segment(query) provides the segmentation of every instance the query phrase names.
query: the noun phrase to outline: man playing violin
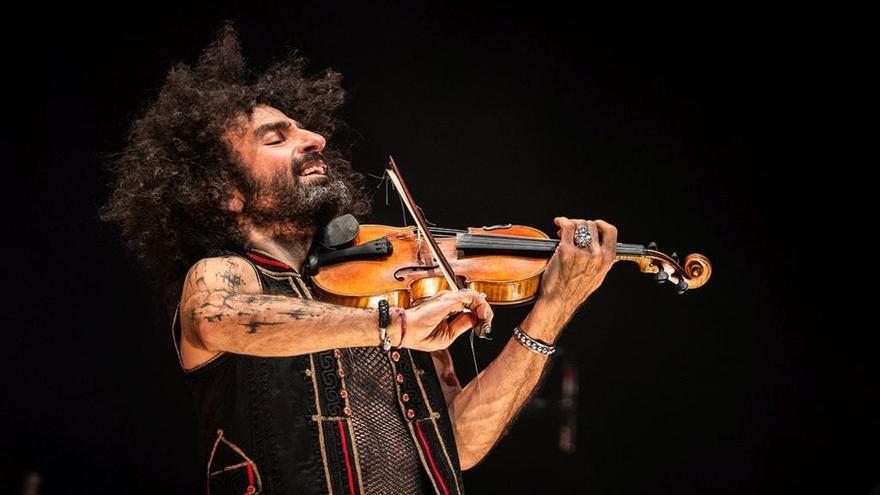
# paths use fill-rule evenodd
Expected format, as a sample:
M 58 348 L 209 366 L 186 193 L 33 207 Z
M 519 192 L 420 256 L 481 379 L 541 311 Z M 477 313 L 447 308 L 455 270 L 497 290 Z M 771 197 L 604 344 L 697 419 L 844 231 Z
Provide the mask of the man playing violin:
M 542 277 L 539 298 L 495 360 L 465 387 L 459 385 L 448 349 L 456 338 L 479 323 L 492 323 L 493 311 L 483 295 L 473 290 L 444 291 L 414 307 L 349 308 L 315 300 L 303 266 L 317 230 L 339 214 L 367 215 L 371 208 L 362 186 L 363 178 L 328 140 L 337 124 L 332 112 L 344 102 L 339 74 L 329 70 L 318 76 L 304 76 L 305 61 L 295 55 L 255 78 L 246 70 L 234 28 L 227 26 L 194 66 L 175 66 L 155 101 L 133 125 L 125 150 L 114 159 L 115 189 L 101 216 L 119 224 L 129 247 L 165 288 L 177 309 L 174 320 L 175 345 L 198 412 L 199 448 L 204 457 L 209 491 L 228 493 L 462 493 L 461 471 L 477 465 L 505 433 L 541 381 L 554 345 L 568 321 L 603 281 L 614 261 L 617 231 L 609 222 L 556 217 L 560 242 Z

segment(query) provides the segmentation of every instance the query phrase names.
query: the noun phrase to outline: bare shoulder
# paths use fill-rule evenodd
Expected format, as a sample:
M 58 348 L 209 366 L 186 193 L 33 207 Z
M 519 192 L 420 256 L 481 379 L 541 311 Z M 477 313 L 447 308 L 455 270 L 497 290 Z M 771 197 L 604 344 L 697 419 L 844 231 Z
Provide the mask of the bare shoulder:
M 195 294 L 202 291 L 226 291 L 240 293 L 260 293 L 261 289 L 259 277 L 251 264 L 238 256 L 223 256 L 219 257 L 204 258 L 193 265 L 187 274 L 181 296 L 181 302 L 184 303 Z
M 185 369 L 190 370 L 206 363 L 222 352 L 207 350 L 195 328 L 195 308 L 204 297 L 215 291 L 225 291 L 231 293 L 262 293 L 259 277 L 251 264 L 238 256 L 222 256 L 203 259 L 194 264 L 186 275 L 180 301 L 180 318 L 182 333 L 180 345 L 180 358 Z

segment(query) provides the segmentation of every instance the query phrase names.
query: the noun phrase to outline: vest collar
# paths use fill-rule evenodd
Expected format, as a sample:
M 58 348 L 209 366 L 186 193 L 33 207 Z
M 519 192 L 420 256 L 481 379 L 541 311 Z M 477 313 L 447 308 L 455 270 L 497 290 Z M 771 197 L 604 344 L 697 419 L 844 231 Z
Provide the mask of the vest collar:
M 274 272 L 293 272 L 299 275 L 300 271 L 277 259 L 265 251 L 250 247 L 245 249 L 245 256 L 249 259 L 267 270 Z

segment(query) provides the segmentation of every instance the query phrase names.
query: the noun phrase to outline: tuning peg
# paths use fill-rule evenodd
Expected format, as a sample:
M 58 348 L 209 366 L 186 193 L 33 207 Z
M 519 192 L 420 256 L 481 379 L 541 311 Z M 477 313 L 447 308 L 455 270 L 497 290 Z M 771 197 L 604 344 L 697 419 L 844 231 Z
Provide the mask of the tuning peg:
M 679 263 L 679 258 L 676 252 L 674 252 L 669 256 L 677 263 Z
M 654 242 L 650 242 L 647 247 L 652 250 L 657 250 L 657 244 Z
M 678 282 L 677 287 L 677 294 L 680 295 L 684 294 L 688 289 L 688 284 L 686 280 L 682 279 Z
M 669 277 L 668 273 L 667 273 L 661 266 L 655 277 L 656 281 L 661 284 L 667 281 Z

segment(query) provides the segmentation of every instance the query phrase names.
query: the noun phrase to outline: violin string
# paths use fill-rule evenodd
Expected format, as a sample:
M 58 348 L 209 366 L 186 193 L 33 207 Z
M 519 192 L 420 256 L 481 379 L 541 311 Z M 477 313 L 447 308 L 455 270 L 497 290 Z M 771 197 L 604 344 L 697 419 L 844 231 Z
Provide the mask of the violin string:
M 540 247 L 545 247 L 550 245 L 554 246 L 558 244 L 558 240 L 523 238 L 499 239 L 492 239 L 496 236 L 474 236 L 469 239 L 479 245 L 483 245 L 490 244 L 494 246 L 532 246 L 536 245 Z M 440 237 L 445 239 L 451 236 L 448 234 L 437 234 L 432 232 L 435 238 Z M 405 234 L 402 239 L 408 238 Z M 419 233 L 412 234 L 417 237 Z
M 503 241 L 495 243 L 491 243 L 492 247 L 510 247 L 528 248 L 533 243 L 539 245 L 542 249 L 544 244 L 556 246 L 561 241 L 558 239 L 547 239 L 535 238 L 502 234 L 495 235 L 481 234 L 471 234 L 472 238 L 476 238 L 480 240 L 499 241 L 502 239 L 510 239 L 513 241 Z M 617 243 L 617 250 L 618 254 L 629 255 L 645 255 L 646 251 L 643 245 L 627 243 Z M 465 234 L 469 232 L 465 230 L 448 228 L 431 228 L 432 234 L 436 232 L 445 235 L 449 235 L 462 233 Z M 525 245 L 515 244 L 516 241 L 524 241 Z
M 519 236 L 507 234 L 471 234 L 472 236 L 477 238 L 512 239 L 527 240 L 539 243 L 549 243 L 558 244 L 560 239 L 550 239 L 536 238 L 524 236 Z M 469 231 L 460 229 L 444 228 L 435 227 L 430 229 L 432 233 L 457 234 L 461 233 L 466 235 Z M 632 244 L 618 243 L 619 246 L 624 246 L 633 247 L 637 246 L 641 247 L 641 245 Z
M 554 245 L 559 243 L 559 239 L 544 239 L 525 237 L 486 235 L 471 235 L 473 239 L 503 242 L 526 242 L 534 244 L 552 244 Z
M 559 241 L 554 239 L 542 239 L 518 236 L 486 235 L 472 234 L 470 238 L 478 241 L 477 245 L 490 248 L 513 248 L 526 249 L 545 250 L 551 247 L 555 248 Z M 432 228 L 432 234 L 438 233 L 440 236 L 451 235 L 443 232 L 436 232 Z
M 485 239 L 496 240 L 501 239 L 524 240 L 537 243 L 547 243 L 558 244 L 559 240 L 557 239 L 547 239 L 513 235 L 505 234 L 471 234 L 472 237 L 480 239 Z M 468 234 L 469 232 L 465 230 L 446 228 L 431 228 L 432 235 L 435 232 L 450 234 Z
M 475 329 L 472 329 L 470 333 L 469 339 L 470 345 L 475 371 L 475 375 L 474 380 L 476 381 L 479 399 L 481 404 L 485 404 L 483 397 L 481 386 L 480 375 L 475 350 L 474 341 Z
M 540 251 L 548 251 L 555 248 L 559 243 L 559 240 L 544 239 L 522 240 L 489 239 L 491 236 L 481 236 L 475 244 L 477 246 L 489 249 L 516 249 Z M 646 256 L 644 245 L 617 243 L 616 252 L 619 255 L 634 256 Z
M 548 251 L 555 248 L 558 242 L 547 242 L 543 240 L 517 239 L 491 239 L 492 236 L 471 238 L 472 245 L 475 247 L 494 248 L 522 249 L 527 250 L 529 249 Z

